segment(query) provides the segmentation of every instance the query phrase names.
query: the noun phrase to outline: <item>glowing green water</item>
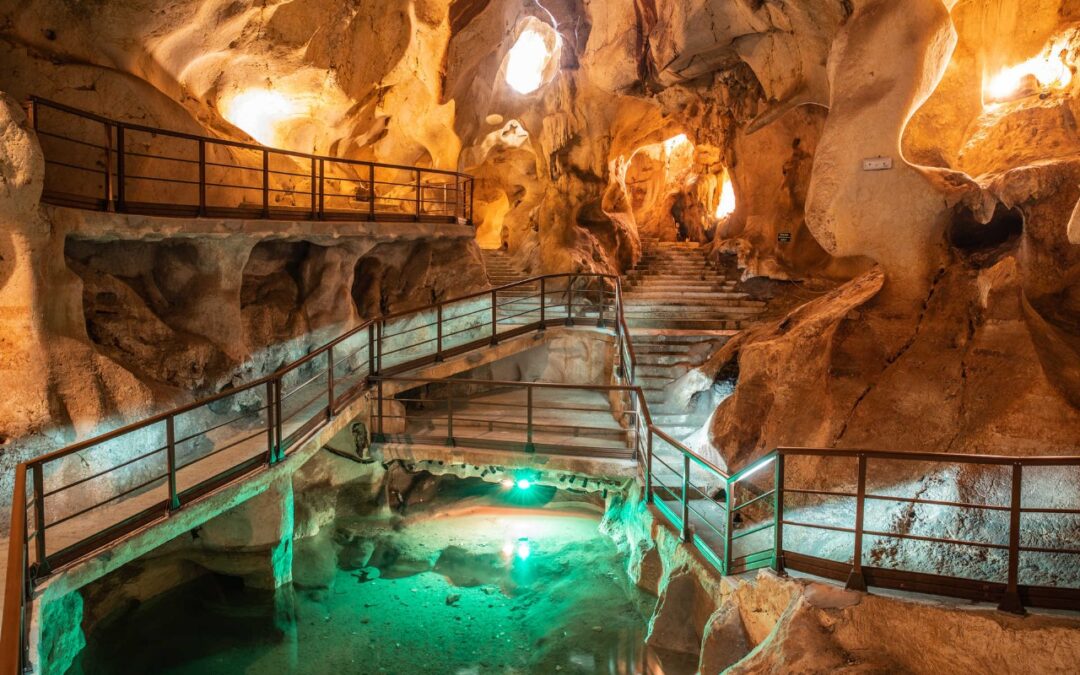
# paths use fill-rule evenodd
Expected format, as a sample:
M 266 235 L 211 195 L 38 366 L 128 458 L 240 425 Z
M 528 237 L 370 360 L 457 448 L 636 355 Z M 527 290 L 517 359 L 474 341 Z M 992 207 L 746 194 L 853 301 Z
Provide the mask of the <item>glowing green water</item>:
M 398 675 L 516 673 L 641 673 L 642 641 L 652 601 L 636 590 L 625 575 L 619 552 L 599 530 L 596 514 L 546 512 L 523 509 L 483 509 L 413 522 L 396 535 L 406 543 L 405 557 L 433 561 L 434 569 L 407 576 L 361 581 L 361 573 L 339 570 L 329 590 L 255 594 L 222 577 L 205 577 L 145 604 L 96 628 L 72 673 L 389 673 Z M 401 564 L 385 568 L 385 575 L 403 574 Z

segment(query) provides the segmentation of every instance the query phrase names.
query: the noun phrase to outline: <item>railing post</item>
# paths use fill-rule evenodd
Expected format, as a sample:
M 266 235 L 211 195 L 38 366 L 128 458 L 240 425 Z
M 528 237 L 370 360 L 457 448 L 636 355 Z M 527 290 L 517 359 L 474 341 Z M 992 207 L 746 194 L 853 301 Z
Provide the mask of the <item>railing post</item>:
M 546 285 L 545 283 L 546 277 L 541 277 L 540 282 L 540 320 L 539 331 L 543 331 L 546 327 L 545 323 L 546 319 L 545 312 Z
M 376 372 L 381 374 L 383 370 L 383 340 L 384 322 L 380 319 L 376 325 Z
M 377 323 L 374 322 L 368 326 L 368 369 L 368 376 L 378 374 L 376 359 L 376 354 L 378 338 L 376 332 Z
M 198 217 L 204 217 L 206 214 L 206 193 L 207 189 L 206 180 L 206 147 L 205 140 L 200 138 L 198 142 L 198 162 L 199 184 L 198 188 L 199 194 Z
M 106 157 L 104 179 L 104 211 L 113 211 L 113 208 L 112 159 L 113 150 L 112 147 L 112 125 L 108 122 L 104 123 L 105 139 L 105 149 Z
M 168 477 L 168 491 L 169 495 L 168 506 L 168 511 L 174 511 L 180 508 L 180 503 L 177 491 L 177 475 L 176 454 L 175 431 L 175 418 L 170 415 L 166 420 L 167 461 Z
M 33 469 L 33 483 L 35 522 L 35 546 L 37 565 L 37 575 L 48 574 L 49 568 L 46 545 L 45 502 L 43 483 L 43 472 L 41 464 L 31 465 Z M 9 545 L 17 545 L 16 542 L 9 542 Z M 10 601 L 17 601 L 13 597 Z
M 422 190 L 421 177 L 421 172 L 418 168 L 416 171 L 416 181 L 415 188 L 416 192 L 415 207 L 415 220 L 419 222 L 421 214 Z
M 1007 587 L 998 605 L 999 610 L 1020 614 L 1025 612 L 1019 593 L 1019 571 L 1020 537 L 1022 498 L 1023 463 L 1018 461 L 1012 464 L 1012 483 L 1010 507 L 1009 551 Z
M 126 211 L 126 186 L 125 133 L 123 124 L 117 124 L 117 173 L 116 196 L 116 208 L 117 212 L 122 212 Z
M 565 326 L 574 326 L 573 313 L 574 285 L 576 280 L 576 276 L 570 276 L 567 291 L 567 315 L 565 321 Z
M 464 211 L 461 190 L 461 174 L 455 172 L 454 211 L 453 215 L 456 221 L 459 219 L 464 220 Z
M 646 470 L 645 477 L 646 503 L 651 505 L 654 501 L 653 488 L 653 433 L 651 429 L 646 427 L 647 436 L 646 453 Z
M 616 277 L 615 284 L 615 334 L 616 338 L 621 340 L 622 336 L 622 323 L 621 318 L 623 314 L 622 302 L 623 302 L 621 286 L 621 280 Z
M 681 538 L 683 542 L 689 542 L 691 539 L 691 529 L 689 521 L 689 495 L 690 473 L 690 460 L 689 455 L 683 453 L 683 474 L 682 495 L 681 499 L 682 503 L 682 525 Z
M 323 158 L 320 158 L 318 165 L 318 215 L 319 219 L 325 219 L 325 162 Z
M 328 365 L 327 369 L 328 377 L 328 407 L 327 418 L 332 420 L 335 410 L 335 379 L 334 370 L 335 364 L 333 354 L 333 344 L 327 348 L 327 359 Z
M 468 218 L 468 222 L 471 226 L 473 223 L 474 206 L 475 188 L 475 179 L 470 177 L 469 184 L 469 199 Z
M 491 294 L 491 339 L 490 344 L 493 346 L 498 343 L 498 320 L 497 316 L 498 302 L 497 290 L 493 290 Z
M 267 462 L 270 466 L 274 463 L 276 452 L 276 446 L 275 435 L 277 426 L 275 419 L 275 389 L 273 381 L 268 381 L 266 385 L 267 432 Z
M 375 221 L 375 209 L 377 190 L 376 192 L 375 173 L 375 166 L 373 163 L 369 165 L 369 179 L 370 189 L 369 212 L 369 221 Z
M 774 554 L 772 568 L 778 574 L 784 574 L 783 543 L 784 483 L 785 479 L 784 470 L 784 454 L 777 451 L 775 461 L 774 490 Z
M 269 150 L 263 149 L 263 162 L 262 177 L 263 181 L 262 188 L 262 201 L 263 219 L 269 219 Z
M 729 479 L 725 483 L 725 518 L 726 522 L 725 527 L 724 539 L 723 562 L 722 560 L 723 575 L 730 575 L 732 567 L 733 535 L 734 520 L 732 508 L 734 503 L 733 494 L 736 482 Z
M 449 385 L 447 391 L 448 418 L 447 417 L 448 435 L 446 441 L 446 445 L 453 448 L 456 444 L 454 439 L 453 418 L 454 411 L 453 400 L 452 385 Z
M 377 406 L 376 413 L 376 432 L 373 436 L 373 442 L 385 442 L 386 438 L 384 429 L 383 390 L 383 382 L 380 378 L 376 385 L 376 402 Z
M 443 352 L 443 306 L 441 303 L 436 306 L 437 316 L 437 323 L 436 350 L 435 361 L 440 363 L 443 359 L 442 350 Z
M 527 440 L 525 446 L 525 451 L 529 453 L 535 453 L 536 449 L 533 438 L 534 434 L 533 424 L 534 412 L 534 403 L 533 386 L 530 384 L 526 384 L 527 398 Z
M 321 211 L 321 206 L 319 202 L 319 182 L 317 168 L 317 161 L 315 157 L 311 158 L 311 175 L 310 202 L 311 216 L 312 220 L 317 220 Z M 318 161 L 322 161 L 320 158 Z
M 604 314 L 604 310 L 606 299 L 606 290 L 604 287 L 604 279 L 600 276 L 599 281 L 600 285 L 599 296 L 600 297 L 598 315 L 597 327 L 602 328 L 605 326 Z
M 862 559 L 865 497 L 866 487 L 867 457 L 861 452 L 858 456 L 858 472 L 857 497 L 855 521 L 853 567 L 846 584 L 846 589 L 858 591 L 866 591 L 866 585 L 862 570 Z
M 275 438 L 276 436 L 274 463 L 281 461 L 284 457 L 284 449 L 282 403 L 282 376 L 273 380 L 275 393 L 274 399 L 275 413 Z

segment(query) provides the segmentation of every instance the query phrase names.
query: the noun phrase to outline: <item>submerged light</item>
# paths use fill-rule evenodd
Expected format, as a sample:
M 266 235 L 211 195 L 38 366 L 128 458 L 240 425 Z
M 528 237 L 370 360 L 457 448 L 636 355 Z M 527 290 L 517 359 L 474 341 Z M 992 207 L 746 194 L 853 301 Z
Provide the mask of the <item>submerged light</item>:
M 516 483 L 516 487 L 521 490 L 528 490 L 531 486 L 531 481 L 527 479 L 519 479 Z
M 521 538 L 518 542 L 516 551 L 517 557 L 521 560 L 525 560 L 530 556 L 531 552 L 530 542 L 529 542 L 528 538 Z

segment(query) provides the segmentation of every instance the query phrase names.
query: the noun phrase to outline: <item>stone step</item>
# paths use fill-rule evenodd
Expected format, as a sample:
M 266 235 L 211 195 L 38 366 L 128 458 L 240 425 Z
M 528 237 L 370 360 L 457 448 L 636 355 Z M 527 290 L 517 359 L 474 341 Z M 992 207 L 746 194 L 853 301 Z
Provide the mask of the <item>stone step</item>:
M 627 293 L 642 291 L 667 291 L 671 292 L 680 291 L 700 293 L 735 292 L 735 284 L 716 283 L 705 281 L 688 281 L 682 282 L 651 278 L 641 281 L 632 283 L 623 290 Z
M 627 321 L 629 328 L 663 328 L 685 330 L 742 330 L 744 326 L 743 321 L 730 319 L 718 320 L 679 320 L 662 318 L 658 319 L 631 318 L 627 317 Z
M 681 293 L 672 291 L 651 291 L 640 288 L 635 288 L 624 291 L 624 300 L 646 301 L 662 305 L 670 301 L 691 300 L 707 304 L 712 301 L 728 299 L 732 295 L 732 291 L 685 292 Z
M 673 381 L 677 379 L 690 370 L 693 366 L 689 361 L 679 361 L 668 364 L 660 364 L 650 363 L 639 359 L 636 361 L 635 376 L 640 377 L 663 379 L 668 382 Z
M 659 307 L 654 306 L 646 308 L 638 307 L 624 307 L 624 314 L 627 318 L 634 317 L 660 317 L 665 316 L 695 318 L 717 318 L 755 316 L 764 312 L 763 308 L 751 306 L 752 307 L 729 306 L 714 304 L 703 306 L 675 308 Z
M 737 294 L 730 294 L 736 297 L 721 297 L 705 303 L 700 299 L 680 297 L 671 297 L 660 303 L 653 299 L 639 298 L 628 294 L 624 299 L 624 306 L 636 308 L 668 307 L 672 306 L 689 307 L 756 307 L 763 308 L 767 306 L 765 302 L 751 299 L 743 293 L 740 298 Z

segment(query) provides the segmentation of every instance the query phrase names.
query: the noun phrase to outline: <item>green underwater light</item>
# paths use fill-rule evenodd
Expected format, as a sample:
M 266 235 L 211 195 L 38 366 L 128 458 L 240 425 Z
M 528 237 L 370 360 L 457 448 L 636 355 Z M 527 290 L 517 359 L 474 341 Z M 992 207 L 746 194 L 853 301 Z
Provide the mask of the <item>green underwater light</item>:
M 532 484 L 530 480 L 524 478 L 516 480 L 516 487 L 520 490 L 528 490 Z

